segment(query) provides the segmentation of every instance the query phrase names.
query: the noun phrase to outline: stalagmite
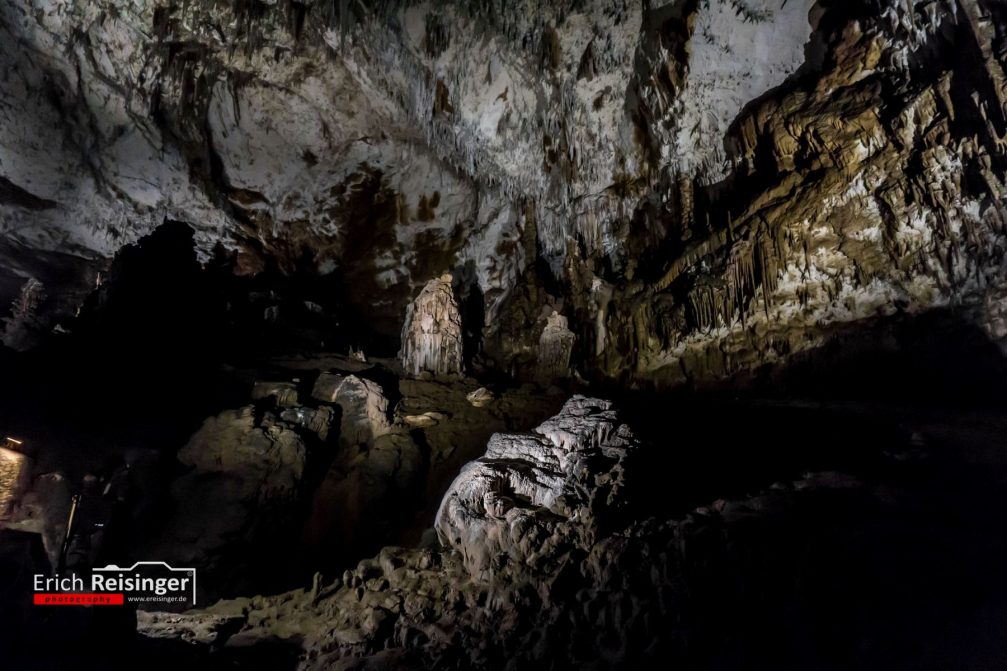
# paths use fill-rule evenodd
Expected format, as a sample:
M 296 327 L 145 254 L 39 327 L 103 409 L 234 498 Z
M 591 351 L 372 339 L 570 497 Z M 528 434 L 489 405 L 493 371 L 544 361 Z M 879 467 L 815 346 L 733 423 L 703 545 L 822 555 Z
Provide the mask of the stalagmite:
M 463 374 L 463 356 L 462 323 L 458 305 L 452 289 L 453 276 L 448 272 L 429 282 L 412 304 L 408 307 L 402 333 L 402 347 L 399 356 L 405 374 L 416 377 L 427 372 L 436 376 Z
M 539 339 L 537 375 L 540 382 L 547 383 L 567 377 L 569 373 L 571 355 L 576 335 L 568 328 L 568 321 L 566 317 L 553 311 Z

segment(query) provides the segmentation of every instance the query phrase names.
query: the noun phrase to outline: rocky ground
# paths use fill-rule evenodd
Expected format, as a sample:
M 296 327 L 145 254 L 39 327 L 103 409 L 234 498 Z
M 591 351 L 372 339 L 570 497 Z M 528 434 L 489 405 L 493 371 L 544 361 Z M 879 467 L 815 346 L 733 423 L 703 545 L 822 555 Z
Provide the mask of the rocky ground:
M 997 567 L 1004 557 L 1003 523 L 991 509 L 1004 500 L 1001 418 L 968 416 L 938 419 L 892 413 L 902 421 L 892 425 L 873 408 L 762 408 L 763 414 L 814 423 L 841 418 L 848 422 L 839 445 L 818 445 L 785 431 L 772 442 L 767 432 L 751 427 L 749 448 L 777 456 L 797 477 L 774 482 L 719 461 L 718 470 L 739 479 L 749 496 L 716 499 L 693 509 L 671 489 L 675 474 L 653 479 L 660 492 L 643 488 L 641 469 L 676 467 L 677 440 L 647 445 L 640 442 L 605 402 L 577 397 L 532 433 L 495 436 L 485 456 L 464 468 L 443 500 L 436 525 L 440 544 L 417 549 L 387 548 L 340 576 L 286 594 L 224 601 L 195 612 L 139 614 L 138 628 L 146 637 L 181 640 L 221 657 L 262 644 L 284 652 L 282 668 L 319 669 L 408 668 L 665 668 L 679 664 L 688 668 L 994 668 L 1007 657 L 999 626 L 1007 612 L 1007 585 Z M 694 494 L 732 486 L 695 483 L 705 472 L 692 468 Z M 801 463 L 843 465 L 845 470 L 800 472 Z M 706 433 L 713 449 L 727 449 L 723 428 Z M 740 416 L 759 413 L 750 407 L 737 409 Z
M 1007 615 L 1007 588 L 998 569 L 1007 554 L 999 508 L 1007 497 L 1006 415 L 995 407 L 965 410 L 944 403 L 928 408 L 837 401 L 788 401 L 623 394 L 614 402 L 511 386 L 471 397 L 476 381 L 398 379 L 379 363 L 332 355 L 276 358 L 256 371 L 269 376 L 245 388 L 250 405 L 208 417 L 176 455 L 184 466 L 159 477 L 137 466 L 145 492 L 129 504 L 142 514 L 147 530 L 117 548 L 200 566 L 200 608 L 182 613 L 135 612 L 119 618 L 100 613 L 39 619 L 38 608 L 6 626 L 6 634 L 22 633 L 14 668 L 60 668 L 71 656 L 110 666 L 144 658 L 152 667 L 313 669 L 354 668 L 664 668 L 673 663 L 692 668 L 994 668 L 1007 657 L 998 625 Z M 69 482 L 40 475 L 10 528 L 34 529 L 40 519 L 58 521 Z M 63 652 L 41 653 L 45 640 L 70 642 Z M 230 374 L 246 380 L 252 371 L 232 368 Z M 86 642 L 97 637 L 111 643 L 105 649 Z

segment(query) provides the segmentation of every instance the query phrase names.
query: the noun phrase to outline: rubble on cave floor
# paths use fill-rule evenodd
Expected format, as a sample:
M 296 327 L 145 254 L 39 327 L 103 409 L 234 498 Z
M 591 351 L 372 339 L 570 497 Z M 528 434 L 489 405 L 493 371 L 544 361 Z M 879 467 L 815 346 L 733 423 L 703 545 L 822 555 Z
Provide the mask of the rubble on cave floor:
M 290 593 L 228 600 L 182 614 L 139 612 L 138 630 L 153 641 L 174 641 L 227 658 L 228 651 L 266 645 L 285 646 L 296 669 L 347 669 L 496 668 L 501 658 L 519 667 L 600 668 L 666 668 L 671 662 L 700 668 L 743 661 L 783 668 L 914 668 L 928 660 L 975 660 L 1007 652 L 989 627 L 963 628 L 971 616 L 1000 618 L 1007 610 L 1007 582 L 990 570 L 1007 555 L 1007 545 L 988 536 L 1002 524 L 982 508 L 1007 501 L 1007 490 L 996 476 L 978 474 L 992 465 L 1004 474 L 1005 459 L 976 453 L 965 459 L 941 451 L 942 421 L 932 417 L 925 449 L 918 435 L 904 440 L 886 440 L 890 454 L 916 449 L 916 461 L 884 456 L 869 475 L 818 470 L 771 482 L 743 497 L 715 499 L 662 520 L 650 507 L 632 509 L 632 491 L 620 490 L 626 480 L 662 461 L 643 445 L 610 402 L 576 396 L 534 431 L 495 435 L 484 456 L 463 469 L 445 497 L 437 527 L 442 543 L 411 548 L 387 547 L 338 576 L 321 577 Z M 847 408 L 851 422 L 872 429 L 855 408 Z M 965 653 L 962 640 L 977 647 Z
M 495 385 L 491 394 L 474 379 L 457 377 L 416 379 L 400 377 L 395 361 L 376 358 L 367 364 L 356 357 L 319 353 L 306 354 L 225 367 L 227 374 L 246 389 L 241 405 L 219 411 L 201 423 L 187 441 L 165 452 L 108 446 L 73 469 L 50 450 L 44 452 L 43 468 L 35 469 L 5 526 L 42 534 L 54 565 L 65 530 L 70 494 L 79 490 L 81 478 L 90 478 L 101 490 L 113 469 L 128 468 L 128 496 L 115 534 L 121 540 L 117 561 L 154 556 L 170 563 L 198 567 L 204 577 L 199 586 L 201 600 L 246 594 L 269 584 L 274 591 L 291 587 L 315 570 L 336 572 L 388 544 L 414 544 L 432 523 L 440 497 L 463 463 L 480 455 L 491 433 L 534 425 L 563 402 L 533 386 Z M 467 397 L 482 388 L 493 400 L 476 407 Z

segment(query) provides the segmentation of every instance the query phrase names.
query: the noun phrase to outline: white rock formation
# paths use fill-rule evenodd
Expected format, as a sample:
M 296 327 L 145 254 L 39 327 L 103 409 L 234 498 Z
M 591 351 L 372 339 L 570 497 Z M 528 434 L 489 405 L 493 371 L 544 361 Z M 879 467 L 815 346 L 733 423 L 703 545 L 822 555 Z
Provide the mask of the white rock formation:
M 534 570 L 542 570 L 575 546 L 589 547 L 599 516 L 604 516 L 606 507 L 615 506 L 621 485 L 623 461 L 638 446 L 629 428 L 619 422 L 609 402 L 576 395 L 566 403 L 560 413 L 528 434 L 494 434 L 483 457 L 466 465 L 447 491 L 436 516 L 435 528 L 441 543 L 459 551 L 473 576 L 479 577 L 499 567 L 503 559 L 523 564 Z
M 570 360 L 575 339 L 575 334 L 569 329 L 567 318 L 553 310 L 540 337 L 537 355 L 537 376 L 540 382 L 547 383 L 568 377 L 570 370 Z
M 453 277 L 448 272 L 436 279 L 429 281 L 419 295 L 408 308 L 402 332 L 402 347 L 399 353 L 399 359 L 406 374 L 415 377 L 427 372 L 436 376 L 463 374 L 463 349 L 461 317 L 452 287 Z

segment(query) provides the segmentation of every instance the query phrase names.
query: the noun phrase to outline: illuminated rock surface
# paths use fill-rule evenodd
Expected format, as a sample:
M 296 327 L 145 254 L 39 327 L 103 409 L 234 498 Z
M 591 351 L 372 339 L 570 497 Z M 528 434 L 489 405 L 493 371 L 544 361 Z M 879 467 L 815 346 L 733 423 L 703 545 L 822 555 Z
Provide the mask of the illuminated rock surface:
M 415 377 L 425 373 L 437 376 L 461 374 L 463 371 L 462 322 L 452 286 L 453 278 L 449 273 L 427 283 L 406 313 L 402 333 L 402 347 L 399 356 L 405 373 Z
M 577 396 L 567 403 L 559 414 L 527 434 L 496 434 L 490 439 L 485 456 L 466 465 L 446 493 L 436 517 L 435 528 L 442 544 L 459 552 L 470 574 L 488 577 L 508 563 L 522 565 L 534 572 L 553 565 L 574 548 L 592 546 L 597 524 L 596 516 L 604 517 L 606 507 L 616 505 L 621 495 L 623 461 L 635 446 L 630 429 L 619 423 L 610 403 Z
M 169 218 L 190 223 L 203 261 L 221 249 L 233 251 L 233 272 L 248 277 L 269 267 L 336 278 L 347 287 L 347 302 L 381 337 L 398 338 L 407 306 L 445 267 L 463 282 L 481 352 L 501 370 L 533 373 L 535 340 L 556 308 L 587 346 L 573 363 L 583 375 L 672 386 L 718 380 L 782 361 L 884 320 L 905 320 L 931 309 L 952 309 L 957 321 L 981 322 L 988 289 L 1002 281 L 1005 153 L 1004 8 L 988 0 L 830 3 L 711 0 L 650 7 L 606 2 L 500 3 L 474 9 L 463 3 L 283 4 L 230 5 L 211 2 L 119 4 L 93 1 L 7 4 L 0 15 L 3 41 L 20 46 L 3 54 L 5 114 L 0 136 L 0 222 L 4 229 L 4 304 L 32 277 L 52 295 L 35 327 L 44 330 L 71 316 L 114 252 Z M 464 363 L 455 343 L 457 321 L 443 297 L 431 331 L 401 332 L 408 371 L 458 372 Z
M 1007 395 L 1007 4 L 992 0 L 405 1 L 31 0 L 0 3 L 0 430 L 32 438 L 35 478 L 13 497 L 16 464 L 0 471 L 0 523 L 11 547 L 0 547 L 0 593 L 16 599 L 0 605 L 3 668 L 116 667 L 73 655 L 114 631 L 123 637 L 94 653 L 128 650 L 164 669 L 608 668 L 1007 668 L 1004 509 L 1007 505 Z M 16 581 L 37 559 L 15 556 L 25 534 L 57 561 L 70 494 L 86 491 L 83 522 L 70 536 L 97 562 L 163 559 L 199 569 L 200 609 L 180 614 L 140 612 L 141 639 L 129 618 L 25 612 Z M 36 626 L 48 636 L 19 658 L 11 644 Z

